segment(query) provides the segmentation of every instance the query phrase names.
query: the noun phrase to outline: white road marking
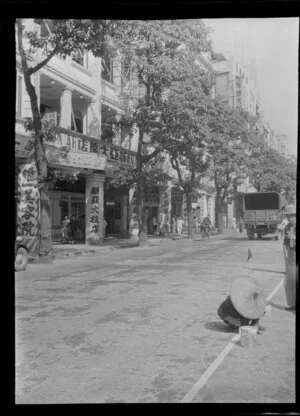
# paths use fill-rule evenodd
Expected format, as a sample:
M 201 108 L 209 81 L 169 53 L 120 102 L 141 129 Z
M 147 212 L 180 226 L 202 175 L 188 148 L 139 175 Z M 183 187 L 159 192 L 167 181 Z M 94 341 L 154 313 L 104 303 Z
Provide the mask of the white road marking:
M 283 278 L 276 288 L 275 288 L 267 298 L 267 302 L 271 300 L 271 299 L 279 290 L 284 283 L 284 278 Z
M 216 370 L 234 346 L 236 341 L 240 340 L 240 334 L 236 334 L 222 351 L 212 363 L 204 373 L 183 398 L 180 403 L 188 403 L 192 401 L 194 397 L 198 394 L 200 390 L 207 381 Z M 277 293 L 284 283 L 284 279 L 282 279 L 275 289 L 271 293 L 267 298 L 267 302 L 270 301 L 273 296 Z

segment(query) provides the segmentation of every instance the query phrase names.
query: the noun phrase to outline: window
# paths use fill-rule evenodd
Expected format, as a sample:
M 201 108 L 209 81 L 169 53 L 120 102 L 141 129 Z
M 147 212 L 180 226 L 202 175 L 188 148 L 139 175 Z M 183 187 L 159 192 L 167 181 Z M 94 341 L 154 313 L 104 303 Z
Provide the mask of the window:
M 73 61 L 80 65 L 84 67 L 84 52 L 80 51 L 82 50 L 77 50 L 76 52 L 72 52 L 71 56 Z
M 113 59 L 111 58 L 112 57 L 108 55 L 102 58 L 102 78 L 111 83 L 113 83 Z

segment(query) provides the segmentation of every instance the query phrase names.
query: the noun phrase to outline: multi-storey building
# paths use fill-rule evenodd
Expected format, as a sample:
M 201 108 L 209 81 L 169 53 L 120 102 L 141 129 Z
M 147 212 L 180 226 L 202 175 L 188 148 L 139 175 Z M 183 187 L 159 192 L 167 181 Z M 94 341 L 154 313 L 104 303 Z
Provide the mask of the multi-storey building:
M 79 172 L 78 180 L 73 184 L 68 181 L 54 181 L 50 187 L 50 211 L 53 240 L 59 240 L 62 218 L 75 215 L 80 225 L 80 239 L 90 244 L 102 243 L 103 237 L 103 218 L 106 217 L 108 224 L 107 231 L 112 234 L 127 235 L 129 228 L 128 212 L 130 203 L 130 192 L 126 189 L 111 189 L 108 183 L 110 165 L 120 164 L 135 165 L 135 139 L 128 140 L 128 137 L 114 139 L 110 142 L 104 142 L 101 138 L 102 121 L 114 113 L 122 113 L 125 104 L 120 99 L 120 75 L 116 64 L 116 70 L 109 72 L 100 58 L 96 58 L 90 53 L 83 52 L 70 57 L 55 56 L 32 77 L 38 98 L 41 114 L 44 119 L 52 120 L 60 127 L 55 141 L 46 144 L 46 153 L 50 170 L 60 169 L 65 172 L 71 172 L 75 170 Z M 26 120 L 32 117 L 31 106 L 24 82 L 19 54 L 17 50 L 16 136 L 16 158 L 18 169 L 18 183 L 19 219 L 24 237 L 30 240 L 29 245 L 33 252 L 37 245 L 37 231 L 39 218 L 29 218 L 22 193 L 25 185 L 21 179 L 27 175 L 29 165 L 27 159 L 33 151 L 34 143 L 32 138 L 25 128 Z M 38 30 L 50 30 L 28 18 L 25 24 Z M 69 148 L 65 158 L 59 150 Z M 38 60 L 39 56 L 31 56 L 32 61 Z
M 253 61 L 246 65 L 239 60 L 236 55 L 230 55 L 227 57 L 217 53 L 218 59 L 213 59 L 213 66 L 216 72 L 216 96 L 220 98 L 223 102 L 227 104 L 233 109 L 239 107 L 253 115 L 258 115 L 261 110 L 261 106 L 259 94 L 257 88 L 257 79 L 255 67 L 255 62 Z
M 213 54 L 212 59 L 213 66 L 215 70 L 215 93 L 218 98 L 232 109 L 241 108 L 254 116 L 262 116 L 262 111 L 259 94 L 257 87 L 257 74 L 254 60 L 251 60 L 248 64 L 244 64 L 243 58 L 242 60 L 238 53 L 226 56 L 222 54 Z M 223 211 L 224 222 L 228 227 L 232 227 L 232 220 L 234 216 L 237 220 L 243 216 L 243 197 L 244 193 L 256 191 L 247 179 L 233 191 L 233 198 L 230 198 Z M 261 126 L 263 134 L 264 132 L 266 143 L 271 132 L 269 125 L 263 122 Z

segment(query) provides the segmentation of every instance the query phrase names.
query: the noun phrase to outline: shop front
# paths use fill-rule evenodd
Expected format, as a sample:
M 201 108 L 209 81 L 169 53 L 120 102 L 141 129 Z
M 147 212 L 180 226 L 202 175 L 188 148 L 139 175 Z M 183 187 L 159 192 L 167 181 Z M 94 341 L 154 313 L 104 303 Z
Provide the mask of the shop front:
M 128 233 L 128 188 L 109 188 L 108 182 L 105 187 L 104 198 L 104 216 L 107 223 L 105 237 L 113 236 L 126 237 Z
M 183 193 L 180 189 L 176 187 L 172 187 L 171 194 L 171 214 L 172 220 L 179 217 L 179 216 L 183 217 Z
M 78 225 L 76 236 L 76 241 L 84 243 L 85 239 L 85 177 L 81 177 L 73 184 L 66 181 L 56 181 L 49 193 L 50 199 L 50 211 L 52 231 L 52 241 L 61 241 L 61 224 L 66 215 L 70 219 L 74 216 Z
M 159 187 L 157 186 L 152 186 L 144 190 L 143 195 L 143 204 L 144 208 L 148 210 L 147 229 L 147 233 L 150 234 L 155 234 L 155 233 L 158 229 L 159 220 L 158 216 L 159 198 Z

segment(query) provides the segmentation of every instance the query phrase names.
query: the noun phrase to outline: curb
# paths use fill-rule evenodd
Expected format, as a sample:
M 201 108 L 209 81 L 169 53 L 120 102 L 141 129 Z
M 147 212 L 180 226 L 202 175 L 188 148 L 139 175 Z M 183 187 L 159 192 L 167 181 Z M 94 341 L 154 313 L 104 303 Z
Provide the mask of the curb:
M 118 249 L 134 248 L 137 247 L 137 240 L 131 243 L 127 242 L 126 243 L 114 246 L 106 245 L 101 246 L 101 248 L 97 249 L 76 249 L 75 247 L 72 249 L 57 249 L 57 252 L 54 248 L 52 258 L 54 260 L 67 258 L 75 256 L 82 256 L 92 254 L 94 255 L 98 253 L 103 253 L 104 251 L 108 251 Z M 161 244 L 167 243 L 169 241 L 184 240 L 188 240 L 186 235 L 181 236 L 173 235 L 169 237 L 160 238 L 156 239 L 148 239 L 148 245 L 145 247 L 155 247 Z M 195 238 L 191 241 L 202 241 L 201 238 Z M 215 232 L 211 235 L 221 235 L 219 232 Z M 39 262 L 35 259 L 30 259 L 30 262 Z

